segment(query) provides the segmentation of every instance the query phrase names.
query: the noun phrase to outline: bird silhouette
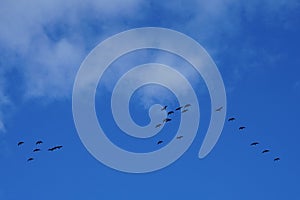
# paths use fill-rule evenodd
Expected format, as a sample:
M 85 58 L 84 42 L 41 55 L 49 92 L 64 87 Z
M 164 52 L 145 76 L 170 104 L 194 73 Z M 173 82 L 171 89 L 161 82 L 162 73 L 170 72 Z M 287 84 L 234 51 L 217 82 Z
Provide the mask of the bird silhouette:
M 184 137 L 182 136 L 177 136 L 176 139 L 180 139 Z
M 181 112 L 184 113 L 188 111 L 188 109 L 185 109 Z
M 242 126 L 238 128 L 240 129 L 238 130 L 242 130 L 246 128 L 247 127 Z
M 179 107 L 175 109 L 176 111 L 181 110 L 182 106 Z
M 53 148 L 60 149 L 64 146 L 59 145 L 61 146 L 56 146 Z
M 174 113 L 174 111 L 170 111 L 166 114 L 169 115 L 170 115 Z
M 51 147 L 53 148 L 49 148 L 48 151 L 53 151 L 57 148 Z
M 279 161 L 281 159 L 278 157 L 273 159 L 275 160 L 273 161 Z
M 164 142 L 160 140 L 160 141 L 157 142 L 158 145 Z
M 44 142 L 40 141 L 38 141 L 37 140 L 36 145 L 42 144 Z
M 162 124 L 158 124 L 154 127 L 156 128 L 160 127 Z
M 236 119 L 233 117 L 231 118 L 229 118 L 228 121 L 234 121 Z
M 271 151 L 267 149 L 262 151 L 263 155 L 265 153 L 267 153 Z
M 35 152 L 41 151 L 41 149 L 37 148 L 32 151 Z
M 220 111 L 223 109 L 223 106 L 222 106 L 217 109 L 215 110 L 219 112 Z
M 167 106 L 163 106 L 165 107 L 161 108 L 161 111 L 166 110 Z
M 164 122 L 168 122 L 172 120 L 173 119 L 167 118 L 166 118 L 162 121 Z
M 20 141 L 20 143 L 19 141 L 17 145 L 19 146 L 25 143 L 22 141 Z
M 32 161 L 35 159 L 31 157 L 32 158 L 27 159 L 27 162 Z
M 251 143 L 251 146 L 255 146 L 259 144 L 258 142 L 255 142 Z
M 187 104 L 183 107 L 186 108 L 191 106 L 191 104 Z

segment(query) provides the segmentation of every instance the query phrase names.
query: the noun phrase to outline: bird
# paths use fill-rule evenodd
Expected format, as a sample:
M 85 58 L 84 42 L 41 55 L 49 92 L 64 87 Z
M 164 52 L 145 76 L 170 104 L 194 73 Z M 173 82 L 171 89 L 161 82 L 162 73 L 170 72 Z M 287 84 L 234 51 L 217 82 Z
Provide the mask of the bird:
M 182 106 L 179 107 L 175 109 L 176 111 L 181 110 Z
M 165 107 L 161 108 L 161 111 L 166 110 L 167 106 L 163 106 Z
M 281 158 L 278 157 L 274 158 L 274 161 L 279 161 L 280 159 Z
M 176 139 L 180 139 L 184 137 L 182 136 L 177 136 Z
M 162 124 L 158 124 L 154 127 L 156 128 L 160 127 Z
M 255 142 L 251 143 L 251 146 L 255 146 L 259 144 L 259 142 Z
M 42 151 L 39 149 L 37 148 L 32 151 L 34 152 Z
M 32 158 L 27 159 L 27 162 L 32 161 L 35 159 L 31 157 Z
M 38 141 L 37 140 L 36 145 L 42 144 L 44 142 L 40 141 Z
M 191 104 L 187 104 L 183 107 L 186 108 L 191 106 Z
M 168 122 L 172 120 L 173 119 L 167 118 L 166 118 L 162 121 L 164 122 Z
M 221 108 L 216 109 L 216 111 L 221 111 L 223 108 L 223 106 L 219 107 Z
M 229 118 L 228 121 L 234 121 L 236 119 L 233 117 L 231 118 Z
M 17 145 L 19 146 L 25 143 L 22 141 L 20 141 L 20 143 L 19 141 Z
M 262 153 L 267 153 L 271 151 L 267 149 L 265 150 L 263 150 Z
M 160 140 L 160 141 L 157 142 L 158 145 L 164 142 Z
M 238 130 L 242 130 L 246 128 L 247 127 L 242 126 L 238 128 L 240 129 Z
M 61 146 L 56 146 L 53 148 L 60 149 L 64 146 L 59 145 Z
M 174 113 L 174 111 L 170 111 L 166 114 L 169 115 Z
M 188 111 L 188 109 L 185 109 L 181 112 L 184 113 Z

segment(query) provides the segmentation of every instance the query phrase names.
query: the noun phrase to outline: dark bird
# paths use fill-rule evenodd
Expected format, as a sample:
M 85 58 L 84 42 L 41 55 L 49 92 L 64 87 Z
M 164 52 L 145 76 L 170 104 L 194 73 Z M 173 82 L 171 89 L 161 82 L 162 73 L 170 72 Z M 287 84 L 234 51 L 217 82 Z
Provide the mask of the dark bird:
M 57 148 L 52 147 L 54 148 L 49 148 L 48 151 L 53 151 Z
M 179 107 L 175 109 L 176 111 L 181 110 L 182 106 Z
M 165 107 L 161 108 L 161 111 L 166 110 L 167 106 L 163 106 Z
M 191 106 L 191 104 L 187 104 L 183 107 L 186 108 Z
M 160 140 L 160 141 L 157 142 L 158 145 L 164 142 Z
M 27 162 L 32 161 L 35 159 L 31 157 L 32 158 L 27 159 Z
M 221 107 L 215 110 L 217 111 L 221 111 L 223 108 L 223 106 Z
M 275 161 L 279 161 L 281 159 L 278 157 L 273 160 Z
M 21 141 L 21 142 L 18 143 L 18 147 L 19 146 L 23 144 L 25 143 Z
M 247 127 L 242 126 L 238 128 L 240 129 L 238 130 L 242 130 L 246 128 Z
M 170 111 L 166 114 L 169 115 L 174 113 L 174 111 Z
M 164 122 L 168 122 L 172 120 L 173 119 L 167 118 L 166 118 L 162 121 Z
M 44 142 L 40 141 L 38 141 L 37 140 L 36 145 L 42 144 Z
M 271 151 L 267 149 L 262 152 L 263 153 L 267 153 Z
M 156 128 L 160 127 L 162 124 L 158 124 L 154 127 Z
M 61 146 L 56 146 L 53 148 L 60 149 L 64 146 L 59 145 Z
M 255 142 L 251 143 L 251 146 L 255 146 L 259 144 L 258 142 Z
M 232 117 L 233 118 L 229 118 L 228 121 L 234 121 L 236 119 Z
M 42 151 L 39 149 L 37 148 L 32 151 L 34 152 Z
M 180 139 L 184 137 L 182 136 L 177 136 L 176 139 Z
M 188 111 L 188 109 L 185 109 L 181 112 L 184 113 Z

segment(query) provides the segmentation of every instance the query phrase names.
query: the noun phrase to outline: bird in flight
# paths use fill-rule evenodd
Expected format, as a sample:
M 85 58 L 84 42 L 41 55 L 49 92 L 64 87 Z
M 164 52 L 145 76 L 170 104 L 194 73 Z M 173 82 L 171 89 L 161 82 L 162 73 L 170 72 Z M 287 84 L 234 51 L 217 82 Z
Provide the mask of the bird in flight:
M 162 124 L 158 124 L 154 127 L 156 128 L 160 127 Z
M 166 114 L 169 115 L 174 113 L 174 111 L 170 111 Z
M 281 159 L 278 157 L 273 159 L 275 160 L 273 161 L 279 161 Z
M 166 110 L 167 106 L 163 106 L 165 107 L 161 108 L 161 111 Z
M 234 121 L 236 119 L 233 117 L 231 118 L 229 118 L 228 121 Z
M 188 109 L 185 109 L 181 112 L 184 113 L 188 111 Z
M 222 106 L 219 108 L 215 110 L 218 111 L 218 112 L 222 110 L 223 108 L 223 106 Z
M 44 142 L 40 141 L 38 141 L 37 140 L 36 145 L 42 144 Z
M 181 110 L 182 106 L 179 107 L 175 109 L 176 111 Z
M 19 141 L 17 145 L 19 146 L 25 143 L 22 141 L 20 143 Z
M 48 151 L 53 151 L 57 148 L 52 147 L 54 148 L 49 148 Z
M 167 118 L 166 118 L 162 121 L 164 122 L 168 122 L 172 120 L 173 119 Z
M 177 136 L 176 139 L 180 139 L 184 137 L 182 136 Z
M 262 152 L 263 153 L 267 153 L 271 151 L 267 149 Z
M 251 146 L 255 146 L 259 144 L 258 142 L 255 142 L 251 143 Z
M 42 151 L 38 148 L 37 148 L 32 151 L 35 152 Z
M 59 145 L 61 146 L 56 146 L 53 148 L 57 149 L 60 149 L 64 146 Z
M 27 159 L 27 162 L 32 161 L 35 159 L 31 157 L 32 158 Z
M 164 142 L 160 140 L 160 141 L 157 142 L 158 145 Z
M 246 128 L 247 127 L 242 126 L 238 128 L 240 129 L 238 130 L 242 130 Z
M 186 108 L 191 106 L 191 104 L 187 104 L 183 107 Z

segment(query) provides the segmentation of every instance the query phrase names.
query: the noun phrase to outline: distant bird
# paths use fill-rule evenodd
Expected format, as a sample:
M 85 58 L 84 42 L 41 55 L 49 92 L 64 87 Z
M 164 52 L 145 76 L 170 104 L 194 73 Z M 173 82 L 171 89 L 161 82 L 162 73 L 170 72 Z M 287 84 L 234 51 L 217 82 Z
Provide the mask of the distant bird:
M 267 149 L 262 152 L 263 153 L 267 153 L 271 151 Z
M 157 142 L 158 145 L 164 142 L 160 140 L 160 141 Z
M 216 111 L 221 111 L 223 108 L 223 106 L 219 107 L 221 108 L 216 109 Z
M 247 127 L 242 126 L 238 128 L 240 129 L 238 130 L 242 130 L 246 128 Z
M 53 148 L 60 149 L 64 146 L 59 145 L 61 146 L 56 146 Z
M 17 144 L 19 146 L 25 143 L 22 141 Z
M 234 121 L 236 119 L 233 117 L 231 118 L 229 118 L 228 121 Z
M 273 160 L 275 161 L 279 161 L 281 159 L 278 157 Z
M 48 151 L 54 151 L 56 149 L 54 148 L 49 148 Z
M 173 119 L 167 118 L 166 118 L 162 121 L 164 122 L 168 122 L 172 120 Z
M 184 113 L 188 111 L 188 109 L 185 109 L 181 112 Z
M 166 110 L 167 106 L 163 106 L 165 107 L 161 108 L 161 111 Z
M 156 128 L 160 127 L 162 124 L 158 124 L 154 127 Z
M 176 111 L 181 110 L 182 106 L 179 107 L 175 109 Z
M 255 146 L 259 144 L 258 142 L 255 142 L 251 143 L 251 146 Z
M 35 159 L 31 157 L 32 158 L 27 159 L 27 162 L 32 161 Z
M 39 149 L 37 148 L 32 151 L 34 152 L 42 151 Z
M 38 141 L 37 140 L 36 145 L 42 144 L 44 142 L 40 141 Z
M 177 136 L 176 139 L 180 139 L 184 137 L 182 136 Z
M 166 114 L 169 115 L 174 113 L 174 111 L 170 111 Z
M 191 104 L 187 104 L 183 107 L 186 108 L 191 106 Z

